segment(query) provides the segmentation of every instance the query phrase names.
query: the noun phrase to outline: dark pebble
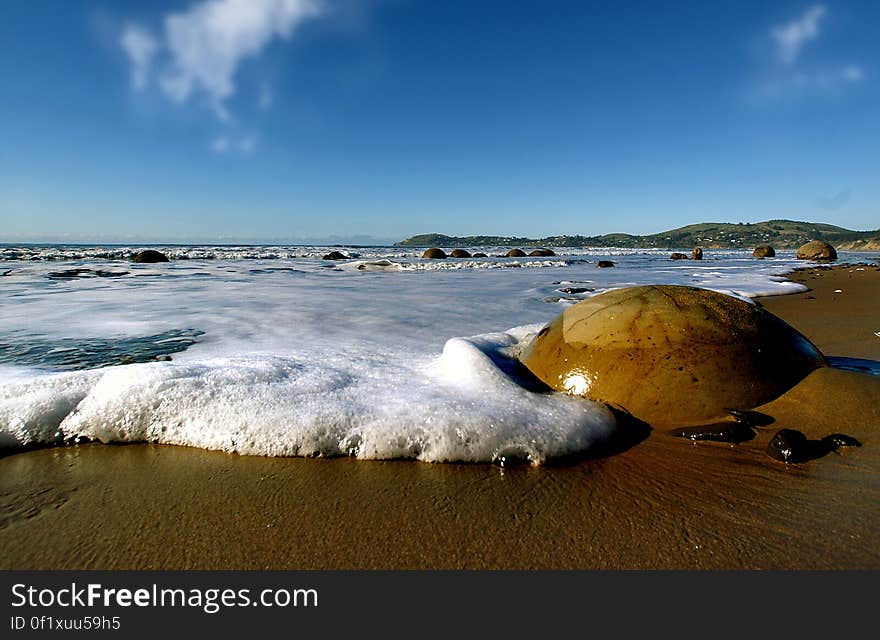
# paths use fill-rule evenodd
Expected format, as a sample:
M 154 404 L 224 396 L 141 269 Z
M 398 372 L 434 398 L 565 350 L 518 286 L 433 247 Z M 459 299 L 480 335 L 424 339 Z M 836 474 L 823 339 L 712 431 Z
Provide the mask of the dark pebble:
M 843 446 L 860 447 L 862 446 L 861 442 L 851 436 L 840 433 L 836 433 L 825 437 L 823 440 L 837 447 Z
M 766 450 L 767 455 L 777 460 L 787 463 L 800 462 L 808 457 L 808 439 L 802 432 L 791 429 L 781 429 L 773 437 Z

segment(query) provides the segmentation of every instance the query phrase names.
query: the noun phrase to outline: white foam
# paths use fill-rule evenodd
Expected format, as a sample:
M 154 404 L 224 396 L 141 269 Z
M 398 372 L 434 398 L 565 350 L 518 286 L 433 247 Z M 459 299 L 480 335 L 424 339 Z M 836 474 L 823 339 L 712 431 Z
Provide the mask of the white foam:
M 0 379 L 4 380 L 0 392 L 0 448 L 56 443 L 64 438 L 59 429 L 61 422 L 75 410 L 77 406 L 88 394 L 100 375 L 98 371 L 85 371 L 74 374 L 60 373 L 55 374 L 29 370 L 0 367 Z
M 248 454 L 280 456 L 354 456 L 365 459 L 411 458 L 426 461 L 490 462 L 502 458 L 518 458 L 536 465 L 553 458 L 580 453 L 611 435 L 615 420 L 602 405 L 559 394 L 528 391 L 499 369 L 495 361 L 509 362 L 535 331 L 536 326 L 511 332 L 448 341 L 440 358 L 399 361 L 379 356 L 326 359 L 259 356 L 205 360 L 197 363 L 152 363 L 112 367 L 100 370 L 46 375 L 33 374 L 33 378 L 0 389 L 0 411 L 7 430 L 0 432 L 7 443 L 31 444 L 81 437 L 107 442 L 152 442 L 199 447 Z

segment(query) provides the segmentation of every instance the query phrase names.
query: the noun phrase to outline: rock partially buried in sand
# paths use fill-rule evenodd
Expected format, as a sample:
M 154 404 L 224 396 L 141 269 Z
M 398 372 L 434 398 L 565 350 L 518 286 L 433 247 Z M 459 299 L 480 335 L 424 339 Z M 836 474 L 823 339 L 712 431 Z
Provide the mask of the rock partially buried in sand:
M 611 291 L 586 300 L 567 309 L 539 333 L 521 357 L 525 366 L 551 388 L 623 408 L 636 418 L 655 426 L 681 427 L 727 420 L 729 408 L 747 410 L 768 402 L 788 390 L 816 368 L 826 364 L 823 355 L 804 336 L 759 305 L 710 290 L 671 285 L 630 287 Z
M 774 436 L 764 452 L 770 457 L 787 464 L 804 462 L 821 457 L 842 447 L 860 447 L 861 443 L 856 439 L 845 434 L 837 433 L 825 437 L 820 440 L 810 440 L 802 432 L 791 429 L 781 429 Z
M 556 256 L 556 254 L 553 250 L 541 248 L 542 249 L 536 249 L 527 254 L 532 257 L 549 257 Z
M 166 255 L 156 250 L 146 250 L 138 253 L 133 257 L 133 262 L 138 263 L 152 263 L 167 262 L 169 261 Z
M 442 249 L 436 248 L 430 248 L 425 251 L 422 255 L 422 259 L 446 259 L 447 255 Z
M 775 257 L 775 251 L 773 247 L 768 245 L 763 245 L 756 247 L 753 251 L 753 257 L 760 258 Z
M 345 260 L 350 259 L 350 257 L 338 251 L 332 251 L 321 258 L 324 260 Z
M 455 249 L 451 251 L 451 257 L 456 258 L 468 258 L 472 257 L 470 253 L 463 249 Z
M 488 257 L 487 254 L 486 254 L 482 252 L 477 252 L 472 255 L 473 258 L 486 258 Z
M 506 257 L 526 257 L 526 256 L 525 252 L 520 249 L 512 249 L 507 252 Z
M 683 253 L 676 252 L 671 254 L 670 259 L 673 260 L 684 260 L 689 259 L 687 255 Z
M 799 248 L 796 255 L 797 259 L 802 259 L 820 261 L 828 261 L 837 259 L 837 253 L 834 247 L 824 241 L 814 240 L 805 244 Z
M 702 260 L 703 256 L 703 251 L 701 247 L 697 247 L 695 248 L 694 248 L 691 255 L 691 259 L 694 260 Z

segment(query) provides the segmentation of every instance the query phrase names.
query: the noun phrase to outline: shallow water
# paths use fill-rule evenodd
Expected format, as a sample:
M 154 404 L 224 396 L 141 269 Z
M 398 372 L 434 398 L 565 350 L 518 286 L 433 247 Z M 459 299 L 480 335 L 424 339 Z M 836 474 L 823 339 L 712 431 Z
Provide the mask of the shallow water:
M 331 247 L 158 247 L 177 259 L 162 264 L 134 264 L 126 261 L 133 249 L 114 247 L 27 247 L 0 248 L 0 417 L 0 446 L 15 447 L 56 444 L 82 437 L 108 442 L 150 441 L 262 455 L 349 455 L 361 458 L 411 458 L 430 461 L 525 461 L 533 464 L 584 452 L 613 433 L 614 419 L 598 404 L 536 389 L 518 373 L 516 356 L 543 325 L 576 301 L 616 287 L 663 283 L 699 286 L 747 297 L 802 292 L 804 287 L 781 276 L 802 263 L 783 250 L 776 259 L 756 260 L 746 251 L 707 251 L 703 261 L 669 261 L 669 250 L 557 250 L 558 257 L 420 260 L 421 250 L 383 247 L 337 248 L 353 258 L 335 262 L 320 259 Z M 596 268 L 599 259 L 614 260 L 615 268 Z M 479 249 L 493 256 L 507 251 L 500 248 Z

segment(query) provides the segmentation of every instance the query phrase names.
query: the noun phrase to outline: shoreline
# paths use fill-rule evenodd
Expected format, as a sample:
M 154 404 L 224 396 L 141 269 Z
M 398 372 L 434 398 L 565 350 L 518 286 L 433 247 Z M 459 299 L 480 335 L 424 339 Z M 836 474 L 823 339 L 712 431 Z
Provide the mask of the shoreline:
M 502 469 L 488 465 L 355 460 L 251 457 L 164 445 L 87 445 L 27 451 L 0 458 L 0 545 L 4 569 L 879 569 L 880 558 L 880 377 L 827 368 L 815 371 L 792 391 L 757 409 L 776 420 L 743 444 L 691 443 L 658 431 L 634 439 L 612 454 L 559 466 Z M 880 360 L 880 288 L 880 265 L 837 265 L 799 269 L 786 277 L 810 287 L 808 292 L 757 299 L 804 334 L 827 355 Z M 813 439 L 844 431 L 864 444 L 800 464 L 787 465 L 768 458 L 763 451 L 776 429 L 797 428 Z

